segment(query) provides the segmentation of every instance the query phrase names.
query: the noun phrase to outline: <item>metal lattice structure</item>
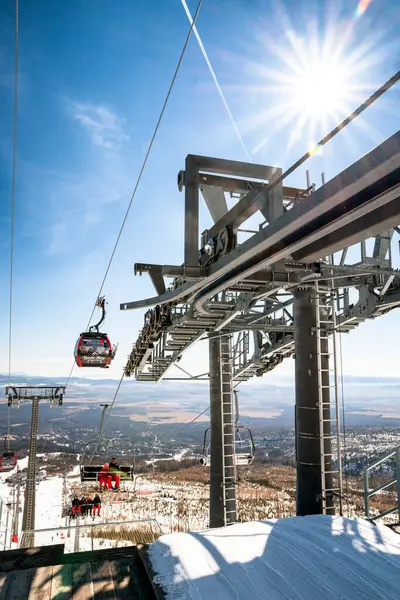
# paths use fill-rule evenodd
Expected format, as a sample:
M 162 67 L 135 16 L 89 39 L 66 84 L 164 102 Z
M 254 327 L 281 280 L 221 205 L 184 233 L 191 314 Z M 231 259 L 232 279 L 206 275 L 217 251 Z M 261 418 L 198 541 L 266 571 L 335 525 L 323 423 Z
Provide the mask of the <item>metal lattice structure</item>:
M 32 402 L 32 408 L 31 425 L 29 447 L 29 456 L 24 501 L 24 505 L 22 525 L 22 532 L 34 530 L 35 526 L 35 507 L 36 485 L 36 463 L 39 404 L 40 400 L 49 400 L 51 406 L 62 405 L 63 399 L 65 392 L 65 386 L 57 386 L 35 385 L 31 386 L 17 385 L 10 385 L 5 388 L 8 406 L 20 406 L 22 400 L 28 400 Z M 29 547 L 33 546 L 33 537 L 29 534 L 22 536 L 21 547 Z
M 348 333 L 367 319 L 373 319 L 400 306 L 400 272 L 392 267 L 391 240 L 400 220 L 400 136 L 398 132 L 334 178 L 318 188 L 308 180 L 306 189 L 285 187 L 280 180 L 281 168 L 189 155 L 184 170 L 178 174 L 178 188 L 185 191 L 185 233 L 184 264 L 180 266 L 136 263 L 135 274 L 149 273 L 158 296 L 141 301 L 122 303 L 121 310 L 155 307 L 146 312 L 143 326 L 125 366 L 125 374 L 143 382 L 176 379 L 170 372 L 185 352 L 201 339 L 209 339 L 211 353 L 214 339 L 229 337 L 232 341 L 230 361 L 231 382 L 236 384 L 272 370 L 286 358 L 296 357 L 296 413 L 298 481 L 297 514 L 333 511 L 333 495 L 341 497 L 340 466 L 332 467 L 332 442 L 338 456 L 340 432 L 338 412 L 332 420 L 330 412 L 337 404 L 334 387 L 329 398 L 320 388 L 332 388 L 331 382 L 321 384 L 321 369 L 330 372 L 328 350 L 321 366 L 321 337 L 327 341 L 338 332 Z M 199 196 L 200 192 L 214 222 L 202 235 L 199 249 Z M 259 211 L 262 221 L 257 231 L 241 230 L 242 224 Z M 197 380 L 210 378 L 211 388 L 221 356 L 216 356 L 209 373 L 184 377 Z M 229 411 L 214 423 L 214 429 L 223 441 Z M 214 465 L 219 464 L 223 444 L 214 442 Z M 225 493 L 218 510 L 220 516 L 225 513 L 228 497 Z M 373 251 L 368 254 L 366 239 L 374 237 Z M 322 319 L 320 309 L 326 298 L 329 304 Z M 351 260 L 352 250 L 358 244 L 359 258 Z M 222 406 L 224 390 L 221 384 L 218 401 Z M 237 201 L 229 210 L 227 200 L 229 196 Z M 228 489 L 228 483 L 221 475 L 223 489 Z M 337 480 L 334 484 L 331 477 L 336 469 Z M 213 390 L 211 404 L 217 401 Z M 213 485 L 213 470 L 211 466 L 211 489 Z

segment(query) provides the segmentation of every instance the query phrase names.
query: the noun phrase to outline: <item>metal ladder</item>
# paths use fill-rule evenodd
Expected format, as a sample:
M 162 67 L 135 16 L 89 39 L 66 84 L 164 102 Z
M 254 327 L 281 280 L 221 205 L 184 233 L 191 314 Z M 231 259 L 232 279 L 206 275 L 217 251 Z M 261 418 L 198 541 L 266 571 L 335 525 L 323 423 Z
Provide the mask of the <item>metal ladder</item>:
M 343 515 L 343 499 L 341 445 L 340 418 L 337 364 L 337 344 L 336 333 L 337 329 L 335 300 L 336 294 L 332 287 L 329 291 L 321 291 L 317 280 L 315 286 L 316 308 L 317 359 L 318 369 L 318 394 L 320 434 L 321 480 L 322 487 L 321 492 L 323 514 L 327 514 L 327 508 L 332 508 L 333 502 L 328 504 L 328 495 L 339 500 L 339 514 Z M 333 462 L 335 455 L 337 462 L 335 468 Z M 336 453 L 332 446 L 336 446 Z
M 232 359 L 231 336 L 223 336 L 220 342 L 221 388 L 222 408 L 223 462 L 223 486 L 224 508 L 224 520 L 226 526 L 237 522 L 236 495 L 236 481 L 235 438 L 233 418 L 232 367 Z

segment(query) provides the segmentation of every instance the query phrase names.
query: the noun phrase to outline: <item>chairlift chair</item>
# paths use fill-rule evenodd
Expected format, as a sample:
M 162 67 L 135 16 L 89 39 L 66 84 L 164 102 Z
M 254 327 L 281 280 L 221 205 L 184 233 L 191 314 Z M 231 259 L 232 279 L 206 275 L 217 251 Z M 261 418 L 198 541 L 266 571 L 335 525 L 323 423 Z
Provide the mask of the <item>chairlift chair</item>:
M 116 446 L 115 442 L 111 441 L 107 442 L 104 448 L 100 450 L 97 448 L 96 456 L 92 458 L 101 463 L 102 464 L 85 464 L 85 450 L 89 445 L 98 444 L 98 440 L 95 440 L 87 443 L 81 455 L 80 466 L 80 474 L 81 482 L 93 482 L 93 484 L 97 484 L 100 471 L 103 469 L 104 460 L 100 460 L 103 455 L 107 453 L 112 456 Z M 124 474 L 121 477 L 121 482 L 134 480 L 134 467 L 131 465 L 120 465 L 119 470 Z
M 99 474 L 102 469 L 103 469 L 103 465 L 81 465 L 80 470 L 81 482 L 85 482 L 88 481 L 97 483 Z M 119 465 L 119 470 L 125 475 L 121 478 L 121 482 L 134 480 L 133 466 L 127 465 Z
M 253 436 L 251 431 L 248 427 L 241 425 L 235 425 L 234 427 L 236 435 L 240 430 L 248 432 L 248 439 L 247 443 L 248 447 L 248 451 L 243 451 L 239 449 L 239 445 L 245 441 L 243 440 L 237 440 L 235 435 L 235 466 L 248 466 L 252 464 L 255 456 L 255 446 Z M 200 459 L 200 464 L 206 467 L 210 466 L 210 453 L 209 451 L 211 443 L 207 443 L 207 435 L 210 429 L 211 428 L 207 428 L 204 435 L 202 455 Z
M 81 333 L 76 343 L 74 351 L 75 361 L 78 367 L 86 367 L 109 368 L 111 362 L 115 357 L 117 346 L 112 346 L 107 334 L 99 331 L 99 328 L 105 319 L 106 314 L 105 307 L 105 296 L 98 298 L 96 304 L 102 311 L 101 319 L 97 324 L 90 327 L 89 331 Z
M 235 466 L 249 466 L 253 462 L 255 455 L 255 446 L 253 436 L 251 430 L 247 427 L 239 424 L 240 415 L 239 414 L 239 407 L 238 390 L 233 390 L 234 396 L 236 417 L 235 418 L 235 422 L 233 426 L 235 431 L 235 443 L 234 451 L 235 455 Z M 210 466 L 210 461 L 209 449 L 211 443 L 207 443 L 207 434 L 210 429 L 209 427 L 205 432 L 203 446 L 203 455 L 199 462 L 204 466 Z M 242 440 L 240 437 L 240 430 L 247 431 L 248 435 L 248 441 Z M 248 446 L 249 450 L 245 452 L 239 449 L 240 445 L 244 443 Z M 240 439 L 236 439 L 237 435 Z

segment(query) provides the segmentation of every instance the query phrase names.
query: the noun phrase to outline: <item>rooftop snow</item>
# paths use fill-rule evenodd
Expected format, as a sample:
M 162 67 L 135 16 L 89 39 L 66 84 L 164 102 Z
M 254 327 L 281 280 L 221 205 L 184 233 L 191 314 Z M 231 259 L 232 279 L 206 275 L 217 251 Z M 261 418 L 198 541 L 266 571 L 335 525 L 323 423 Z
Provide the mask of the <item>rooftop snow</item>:
M 163 587 L 167 600 L 179 599 L 184 600 L 339 600 L 389 600 L 398 597 L 400 581 L 400 536 L 384 526 L 375 526 L 364 520 L 317 515 L 239 524 L 225 528 L 209 530 L 201 533 L 194 532 L 165 535 L 149 546 L 149 554 L 156 576 L 155 581 Z

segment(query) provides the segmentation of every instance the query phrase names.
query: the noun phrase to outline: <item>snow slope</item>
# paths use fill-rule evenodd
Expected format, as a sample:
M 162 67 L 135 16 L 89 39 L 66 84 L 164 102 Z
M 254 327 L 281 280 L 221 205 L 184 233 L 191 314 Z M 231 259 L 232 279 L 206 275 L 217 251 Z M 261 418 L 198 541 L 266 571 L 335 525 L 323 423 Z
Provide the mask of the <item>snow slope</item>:
M 177 599 L 182 600 L 339 600 L 392 600 L 399 597 L 400 581 L 400 536 L 383 526 L 375 526 L 364 520 L 317 515 L 306 517 L 300 517 L 245 523 L 199 533 L 194 532 L 165 535 L 150 546 L 149 554 L 156 576 L 155 581 L 163 587 L 167 600 Z
M 53 477 L 39 483 L 36 494 L 35 528 L 36 529 L 44 529 L 56 527 L 59 527 L 61 523 L 62 501 L 62 486 L 63 482 L 61 478 Z

